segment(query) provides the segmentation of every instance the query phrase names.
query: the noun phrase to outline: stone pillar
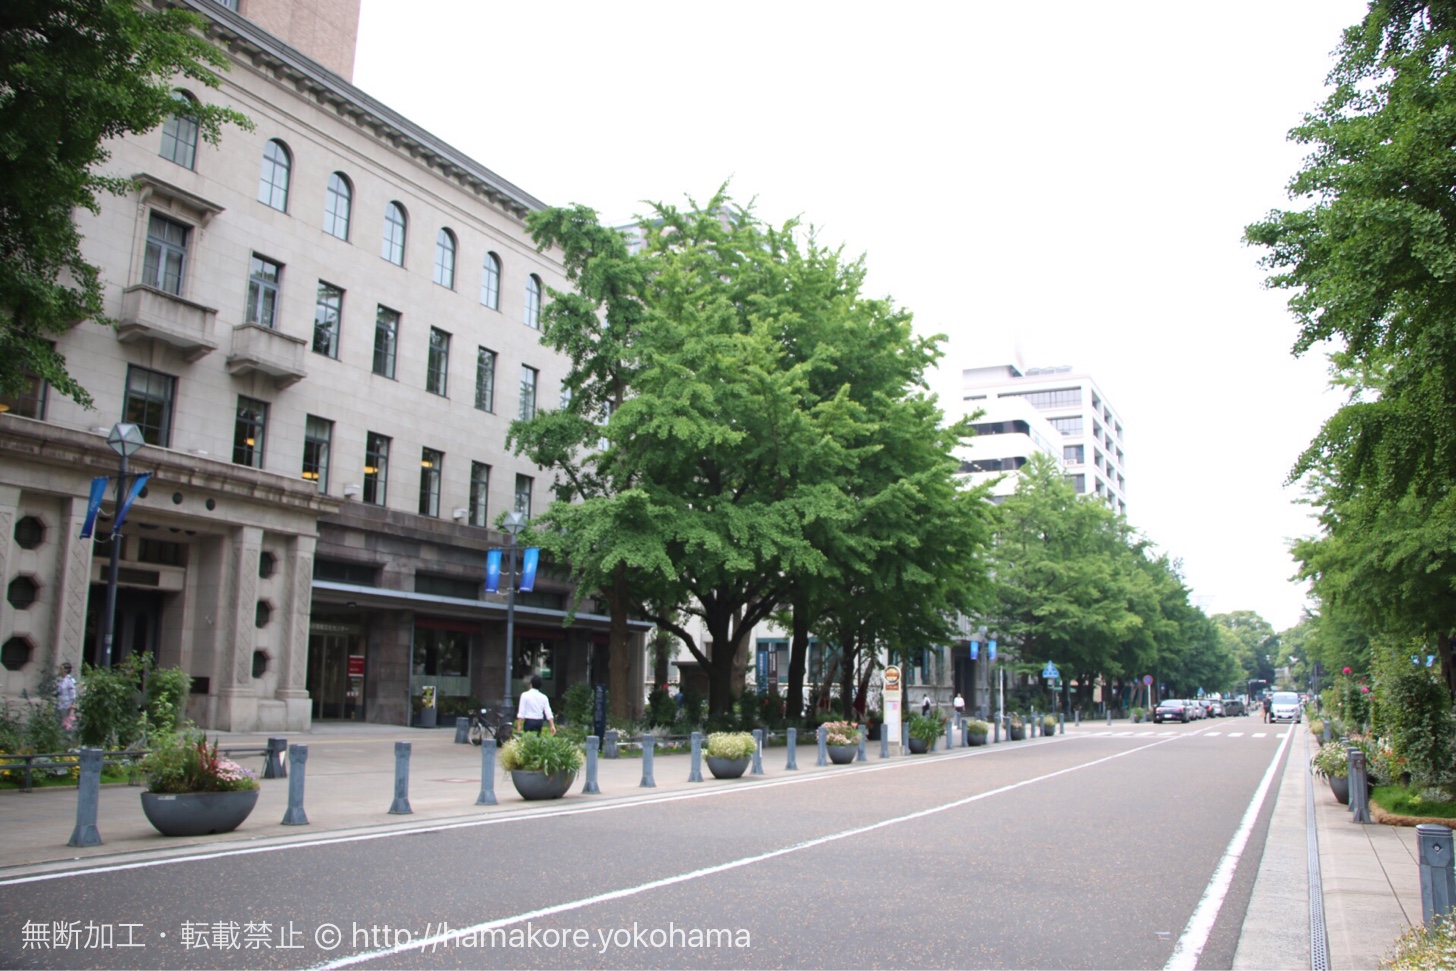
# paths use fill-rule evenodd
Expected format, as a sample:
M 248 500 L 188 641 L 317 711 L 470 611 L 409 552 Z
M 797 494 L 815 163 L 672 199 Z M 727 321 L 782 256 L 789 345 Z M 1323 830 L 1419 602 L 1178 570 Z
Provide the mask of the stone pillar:
M 311 722 L 311 704 L 306 686 L 312 575 L 316 538 L 312 536 L 295 536 L 289 541 L 287 554 L 281 566 L 283 574 L 279 588 L 282 592 L 278 621 L 281 626 L 277 642 L 279 677 L 276 697 L 285 704 L 287 728 L 291 731 L 307 730 Z
M 213 728 L 230 731 L 253 731 L 257 714 L 257 695 L 252 683 L 252 657 L 255 647 L 255 616 L 258 594 L 258 571 L 263 534 L 260 527 L 244 526 L 233 531 L 229 538 L 222 589 L 226 591 L 225 604 L 219 604 L 219 611 L 226 620 L 219 627 L 220 636 L 217 646 L 220 657 L 216 669 L 219 673 L 217 718 Z
M 60 662 L 70 661 L 79 681 L 84 653 L 85 622 L 90 590 L 93 545 L 91 540 L 82 540 L 78 538 L 85 518 L 87 504 L 86 498 L 62 499 L 60 517 L 56 525 L 55 540 L 59 548 L 53 580 L 58 587 L 52 627 L 53 656 L 50 660 L 50 670 L 58 670 Z M 5 534 L 7 539 L 13 534 L 13 529 Z

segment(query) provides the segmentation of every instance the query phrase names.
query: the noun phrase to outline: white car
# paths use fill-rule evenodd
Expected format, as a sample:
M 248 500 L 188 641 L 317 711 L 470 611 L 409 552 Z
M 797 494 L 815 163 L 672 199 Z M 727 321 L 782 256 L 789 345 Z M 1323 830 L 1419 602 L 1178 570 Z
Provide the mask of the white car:
M 1302 720 L 1302 711 L 1298 694 L 1294 692 L 1276 692 L 1272 695 L 1270 713 L 1271 722 L 1288 721 L 1299 724 Z

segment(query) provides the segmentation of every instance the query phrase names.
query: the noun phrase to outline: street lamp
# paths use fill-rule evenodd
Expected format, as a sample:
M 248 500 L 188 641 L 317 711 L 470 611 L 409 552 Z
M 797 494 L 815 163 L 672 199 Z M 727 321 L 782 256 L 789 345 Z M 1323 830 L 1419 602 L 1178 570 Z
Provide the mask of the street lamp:
M 502 528 L 510 537 L 509 550 L 507 622 L 505 661 L 503 716 L 509 716 L 512 709 L 512 679 L 514 655 L 514 617 L 516 582 L 515 575 L 515 559 L 517 535 L 525 528 L 527 520 L 523 514 L 513 510 L 504 517 Z
M 120 552 L 120 516 L 125 494 L 129 457 L 140 449 L 145 443 L 144 435 L 137 424 L 126 422 L 120 422 L 113 426 L 107 438 L 108 446 L 119 455 L 119 475 L 116 484 L 110 554 L 110 565 L 107 586 L 101 657 L 101 666 L 108 669 L 111 665 Z

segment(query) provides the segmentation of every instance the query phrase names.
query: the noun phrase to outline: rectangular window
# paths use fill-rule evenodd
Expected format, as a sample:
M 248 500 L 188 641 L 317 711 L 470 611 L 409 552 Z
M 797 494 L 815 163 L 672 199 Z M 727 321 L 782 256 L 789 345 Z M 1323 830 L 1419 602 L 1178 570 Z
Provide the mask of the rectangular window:
M 1048 422 L 1064 436 L 1070 437 L 1083 435 L 1084 424 L 1082 416 L 1071 416 L 1073 417 L 1052 418 Z
M 533 484 L 532 477 L 518 474 L 516 477 L 514 499 L 514 510 L 529 518 L 531 514 L 531 495 Z
M 260 400 L 239 395 L 237 405 L 232 463 L 261 469 L 263 465 L 266 420 L 268 411 L 268 404 Z
M 395 378 L 398 333 L 400 314 L 381 305 L 377 307 L 373 357 L 373 373 L 392 379 Z
M 1082 474 L 1065 476 L 1064 480 L 1071 485 L 1076 493 L 1081 494 L 1086 493 L 1086 476 Z
M 1064 462 L 1071 464 L 1083 464 L 1085 461 L 1085 446 L 1080 444 L 1064 446 Z
M 471 526 L 484 527 L 488 525 L 488 495 L 490 467 L 483 463 L 472 461 L 469 492 L 469 522 Z
M 150 213 L 143 271 L 143 284 L 176 295 L 182 294 L 189 235 L 189 227 L 154 213 Z
M 448 360 L 449 356 L 450 334 L 432 326 L 430 333 L 426 391 L 443 396 L 447 395 Z
M 277 328 L 277 307 L 281 277 L 281 265 L 256 254 L 252 255 L 244 322 L 257 324 L 270 328 Z
M 166 374 L 135 366 L 129 366 L 127 373 L 123 420 L 139 426 L 147 444 L 169 447 L 177 378 Z
M 309 415 L 306 420 L 302 469 L 302 477 L 315 482 L 321 494 L 327 494 L 333 422 L 328 420 Z
M 318 286 L 314 327 L 313 350 L 330 358 L 338 358 L 344 291 L 320 280 Z
M 28 368 L 23 368 L 23 386 L 13 395 L 0 395 L 0 412 L 8 412 L 18 416 L 41 420 L 45 419 L 45 395 L 47 384 L 43 379 Z
M 1038 409 L 1065 408 L 1080 406 L 1082 397 L 1080 388 L 1068 388 L 1052 390 L 1024 392 L 1003 392 L 999 397 L 1019 397 L 1024 399 L 1034 407 Z
M 475 407 L 486 412 L 494 412 L 494 385 L 497 354 L 483 347 L 479 347 L 477 355 L 477 369 L 475 393 Z
M 536 409 L 536 394 L 538 373 L 536 369 L 523 365 L 521 370 L 519 410 L 518 417 L 522 420 L 529 420 L 534 417 Z
M 421 468 L 418 513 L 423 516 L 438 517 L 439 511 L 441 475 L 443 460 L 443 453 L 429 448 L 423 448 L 421 455 Z
M 363 502 L 383 506 L 386 502 L 389 450 L 391 438 L 371 432 L 367 434 L 363 490 Z

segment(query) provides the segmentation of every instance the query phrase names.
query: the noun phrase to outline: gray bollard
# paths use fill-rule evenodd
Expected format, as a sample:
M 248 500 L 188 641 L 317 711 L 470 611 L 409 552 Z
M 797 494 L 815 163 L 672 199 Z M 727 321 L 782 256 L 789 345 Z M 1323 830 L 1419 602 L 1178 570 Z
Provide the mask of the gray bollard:
M 702 782 L 703 778 L 701 770 L 701 764 L 702 754 L 701 749 L 703 736 L 701 732 L 693 731 L 690 736 L 690 765 L 689 782 Z
M 945 730 L 945 748 L 948 753 L 953 747 L 953 725 L 951 721 L 947 719 Z
M 857 748 L 856 761 L 861 762 L 867 761 L 866 751 L 867 741 L 867 726 L 861 725 L 860 729 L 859 740 Z
M 619 756 L 618 748 L 619 738 L 619 732 L 615 729 L 610 729 L 606 732 L 604 752 L 604 757 L 610 759 L 617 759 Z
M 654 737 L 651 733 L 642 735 L 642 753 L 643 773 L 639 787 L 649 788 L 656 787 L 653 775 L 653 760 L 655 741 Z
M 1108 726 L 1112 726 L 1112 711 L 1109 705 L 1106 714 L 1106 722 Z
M 1074 712 L 1074 725 L 1080 727 L 1080 708 Z
M 600 794 L 598 780 L 598 751 L 600 744 L 600 739 L 596 736 L 589 736 L 586 743 L 586 773 L 583 794 Z
M 787 730 L 787 757 L 786 770 L 797 770 L 796 756 L 797 742 L 797 729 L 790 726 Z
M 267 741 L 267 750 L 265 756 L 264 779 L 287 778 L 287 770 L 282 760 L 283 755 L 287 748 L 286 738 L 276 737 L 270 737 Z
M 1002 717 L 998 716 L 993 721 L 993 744 L 1001 742 L 1001 727 Z
M 497 745 L 494 738 L 488 736 L 482 740 L 481 749 L 481 786 L 475 805 L 497 805 L 497 799 L 494 789 L 495 771 L 497 751 Z
M 1359 823 L 1372 823 L 1368 802 L 1368 788 L 1366 779 L 1364 751 L 1358 748 L 1352 747 L 1348 749 L 1349 806 L 1353 821 Z
M 1453 868 L 1452 842 L 1454 833 L 1450 827 L 1433 824 L 1418 824 L 1416 828 L 1421 892 L 1424 920 L 1428 928 L 1436 917 L 1450 914 L 1456 904 L 1456 872 Z
M 882 724 L 880 734 L 881 736 L 880 759 L 889 758 L 889 730 L 888 725 Z
M 1332 738 L 1332 734 L 1329 720 L 1327 718 L 1323 723 L 1323 728 L 1322 735 L 1324 744 L 1328 744 Z
M 1030 721 L 1028 727 L 1028 738 L 1034 738 L 1038 736 L 1039 729 L 1041 728 L 1041 722 L 1036 710 L 1032 708 L 1030 714 Z
M 762 763 L 762 751 L 764 744 L 764 733 L 762 729 L 756 729 L 752 732 L 755 742 L 755 749 L 752 758 L 751 775 L 760 775 L 764 774 Z
M 305 778 L 308 753 L 308 745 L 290 745 L 288 751 L 288 760 L 294 770 L 289 775 L 288 804 L 281 825 L 307 825 L 308 821 L 304 809 Z
M 1058 734 L 1063 735 L 1065 734 L 1065 723 L 1063 715 L 1060 711 L 1057 716 L 1058 724 Z
M 469 717 L 456 717 L 454 744 L 469 744 Z
M 909 731 L 907 722 L 902 722 L 901 727 L 901 750 L 903 756 L 909 753 Z
M 821 724 L 818 728 L 816 733 L 817 739 L 817 766 L 824 766 L 828 764 L 827 753 L 827 729 Z
M 389 814 L 411 814 L 412 810 L 410 806 L 408 797 L 409 779 L 409 766 L 411 755 L 411 742 L 395 742 L 395 774 L 394 799 L 389 810 Z
M 82 748 L 79 756 L 80 772 L 75 827 L 67 845 L 77 847 L 101 845 L 102 841 L 97 826 L 97 819 L 99 804 L 99 790 L 103 761 L 103 751 L 98 748 Z

